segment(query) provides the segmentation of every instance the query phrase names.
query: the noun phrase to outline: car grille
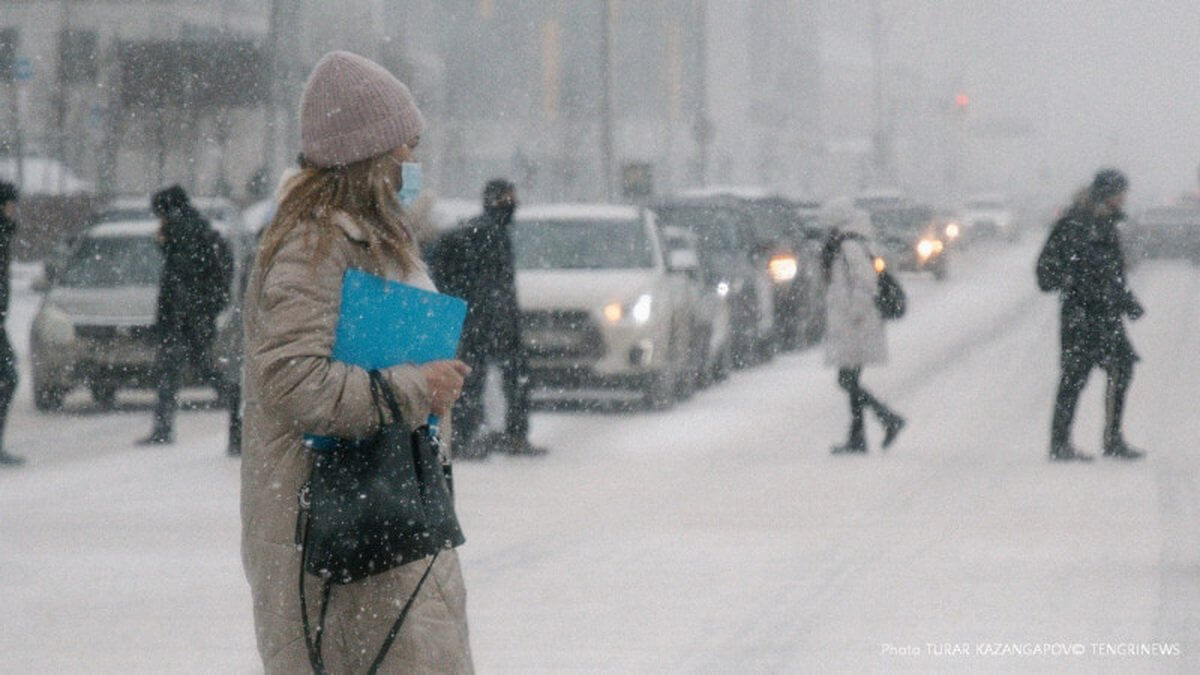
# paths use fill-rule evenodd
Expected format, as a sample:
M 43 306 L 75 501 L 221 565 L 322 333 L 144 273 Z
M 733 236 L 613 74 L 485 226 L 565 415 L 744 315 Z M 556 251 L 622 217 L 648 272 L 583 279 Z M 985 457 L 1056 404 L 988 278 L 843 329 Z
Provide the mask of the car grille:
M 541 357 L 598 358 L 604 355 L 604 346 L 601 334 L 586 311 L 533 311 L 523 313 L 522 340 L 530 356 Z
M 117 342 L 147 342 L 153 339 L 153 327 L 148 325 L 75 325 L 75 333 L 76 337 L 102 343 Z

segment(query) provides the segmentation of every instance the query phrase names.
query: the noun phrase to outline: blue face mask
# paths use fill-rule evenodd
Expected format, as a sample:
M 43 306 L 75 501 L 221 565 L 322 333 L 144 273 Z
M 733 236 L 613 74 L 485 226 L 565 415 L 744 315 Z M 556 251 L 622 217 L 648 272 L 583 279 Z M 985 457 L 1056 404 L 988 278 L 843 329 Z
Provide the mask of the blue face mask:
M 405 207 L 410 207 L 422 189 L 422 164 L 415 162 L 403 162 L 401 165 L 401 188 L 397 193 L 397 197 L 401 205 Z

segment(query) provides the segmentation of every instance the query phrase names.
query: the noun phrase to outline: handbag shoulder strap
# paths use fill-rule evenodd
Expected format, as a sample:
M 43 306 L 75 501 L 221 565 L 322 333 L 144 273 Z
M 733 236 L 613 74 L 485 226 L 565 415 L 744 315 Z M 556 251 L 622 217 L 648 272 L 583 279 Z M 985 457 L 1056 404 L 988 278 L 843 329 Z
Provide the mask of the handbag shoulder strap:
M 317 675 L 327 674 L 321 653 L 321 639 L 324 633 L 326 616 L 333 582 L 332 577 L 322 579 L 321 602 L 317 624 L 314 631 L 309 619 L 305 586 L 304 557 L 308 542 L 308 529 L 305 525 L 301 549 L 299 575 L 299 595 L 305 641 L 311 667 Z M 370 675 L 377 673 L 396 638 L 419 592 L 430 575 L 440 553 L 440 550 L 433 553 L 428 564 L 390 629 L 368 671 Z
M 372 395 L 379 410 L 381 427 L 385 422 L 383 415 L 385 409 L 390 412 L 394 421 L 399 422 L 404 422 L 404 415 L 392 389 L 380 371 L 372 369 L 369 373 Z

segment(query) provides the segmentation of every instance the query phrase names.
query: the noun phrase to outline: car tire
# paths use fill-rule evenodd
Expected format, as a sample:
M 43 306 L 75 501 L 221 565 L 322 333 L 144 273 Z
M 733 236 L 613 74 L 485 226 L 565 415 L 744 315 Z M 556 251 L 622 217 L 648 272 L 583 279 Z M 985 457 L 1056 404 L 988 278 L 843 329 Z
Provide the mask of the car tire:
M 653 374 L 649 376 L 645 392 L 645 400 L 647 408 L 651 410 L 665 410 L 670 408 L 676 400 L 676 384 L 675 379 L 670 372 L 664 370 Z
M 34 388 L 34 403 L 37 410 L 45 412 L 61 410 L 66 392 L 66 388 L 51 386 L 35 383 Z

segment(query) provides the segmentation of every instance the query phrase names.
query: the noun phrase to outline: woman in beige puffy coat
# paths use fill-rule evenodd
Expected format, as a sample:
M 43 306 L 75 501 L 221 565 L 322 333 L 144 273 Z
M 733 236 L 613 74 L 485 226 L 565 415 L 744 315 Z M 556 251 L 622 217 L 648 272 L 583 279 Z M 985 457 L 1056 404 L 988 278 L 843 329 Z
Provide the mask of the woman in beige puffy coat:
M 246 296 L 244 319 L 246 352 L 244 452 L 242 470 L 243 562 L 252 593 L 257 643 L 267 673 L 297 673 L 310 671 L 299 600 L 300 553 L 295 540 L 298 490 L 310 473 L 312 452 L 301 445 L 302 434 L 355 438 L 368 436 L 378 424 L 366 370 L 330 358 L 345 269 L 352 267 L 429 289 L 433 287 L 402 220 L 395 194 L 400 180 L 399 164 L 410 159 L 424 122 L 406 87 L 376 63 L 350 53 L 334 51 L 318 63 L 306 86 L 301 113 L 303 169 L 284 184 L 277 214 L 263 235 Z M 447 550 L 437 558 L 380 670 L 387 672 L 471 672 L 463 579 L 455 551 Z M 425 559 L 349 584 L 332 587 L 321 644 L 324 666 L 333 673 L 365 673 L 381 648 L 391 626 L 428 565 Z M 383 371 L 408 420 L 423 420 L 432 412 L 446 419 L 469 368 L 455 360 L 393 367 Z M 304 574 L 311 624 L 315 627 L 322 583 L 318 577 Z

